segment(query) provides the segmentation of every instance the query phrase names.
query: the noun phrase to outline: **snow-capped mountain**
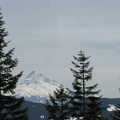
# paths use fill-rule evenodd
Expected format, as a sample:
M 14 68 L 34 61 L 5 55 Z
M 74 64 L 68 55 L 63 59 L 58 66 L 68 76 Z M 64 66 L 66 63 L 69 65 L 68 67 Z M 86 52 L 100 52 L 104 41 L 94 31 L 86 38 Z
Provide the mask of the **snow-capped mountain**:
M 15 95 L 18 97 L 22 97 L 22 96 L 26 99 L 24 100 L 40 103 L 45 103 L 46 99 L 47 97 L 48 99 L 48 94 L 51 94 L 52 96 L 54 89 L 55 91 L 56 87 L 57 89 L 60 84 L 58 84 L 55 80 L 51 80 L 39 73 L 35 71 L 32 71 L 27 77 L 26 79 L 18 82 Z

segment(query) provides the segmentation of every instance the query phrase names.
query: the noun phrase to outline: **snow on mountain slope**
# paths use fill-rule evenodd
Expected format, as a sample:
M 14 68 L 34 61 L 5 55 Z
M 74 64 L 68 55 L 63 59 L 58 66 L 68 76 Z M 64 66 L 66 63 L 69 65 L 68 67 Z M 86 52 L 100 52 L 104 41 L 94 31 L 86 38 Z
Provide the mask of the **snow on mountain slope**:
M 46 99 L 47 97 L 48 99 L 48 94 L 51 94 L 52 96 L 54 89 L 55 91 L 56 87 L 57 89 L 60 84 L 58 84 L 55 80 L 51 80 L 39 73 L 35 71 L 32 71 L 25 80 L 23 80 L 18 82 L 15 95 L 18 97 L 22 97 L 22 96 L 26 99 L 24 100 L 40 103 L 45 103 Z

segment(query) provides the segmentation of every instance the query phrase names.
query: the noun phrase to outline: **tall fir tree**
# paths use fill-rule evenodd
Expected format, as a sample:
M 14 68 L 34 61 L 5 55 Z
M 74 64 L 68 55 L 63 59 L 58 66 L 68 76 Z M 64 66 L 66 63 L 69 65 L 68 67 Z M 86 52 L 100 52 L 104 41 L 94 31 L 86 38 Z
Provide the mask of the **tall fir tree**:
M 72 85 L 73 85 L 73 90 L 71 100 L 72 106 L 73 112 L 72 110 L 72 115 L 73 117 L 77 117 L 78 119 L 83 118 L 83 120 L 101 120 L 102 118 L 101 112 L 102 110 L 101 104 L 100 100 L 101 96 L 97 97 L 94 95 L 98 95 L 100 91 L 101 90 L 94 91 L 98 84 L 96 84 L 92 86 L 87 86 L 87 82 L 92 79 L 92 73 L 93 67 L 89 67 L 90 62 L 87 60 L 91 57 L 86 57 L 82 50 L 78 53 L 78 57 L 73 56 L 76 62 L 71 61 L 73 62 L 72 63 L 75 67 L 75 69 L 70 68 L 73 73 L 73 77 L 74 75 L 75 79 Z M 99 110 L 95 112 L 94 111 L 95 109 Z
M 68 119 L 70 118 L 69 105 L 69 95 L 67 90 L 61 85 L 61 86 L 54 91 L 54 95 L 49 95 L 49 99 L 47 101 L 45 106 L 48 112 L 49 116 L 48 118 L 50 119 L 57 120 L 63 120 Z
M 0 120 L 28 120 L 27 113 L 26 115 L 27 109 L 22 109 L 22 107 L 21 106 L 24 101 L 24 99 L 22 98 L 16 98 L 14 95 L 14 90 L 19 79 L 22 75 L 22 72 L 18 73 L 20 74 L 14 75 L 13 76 L 12 71 L 17 65 L 18 61 L 17 59 L 13 59 L 12 56 L 14 52 L 14 48 L 9 50 L 8 52 L 5 52 L 5 48 L 6 48 L 9 42 L 7 42 L 6 43 L 5 38 L 8 34 L 9 33 L 5 31 L 5 27 L 4 29 L 3 26 L 5 23 L 2 19 L 3 19 L 2 13 L 0 13 Z

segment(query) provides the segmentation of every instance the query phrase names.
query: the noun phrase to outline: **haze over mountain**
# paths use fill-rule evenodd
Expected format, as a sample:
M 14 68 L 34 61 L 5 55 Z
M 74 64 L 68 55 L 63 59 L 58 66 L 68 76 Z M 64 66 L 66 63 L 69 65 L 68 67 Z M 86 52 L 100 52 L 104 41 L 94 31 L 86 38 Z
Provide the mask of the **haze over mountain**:
M 26 77 L 27 78 L 18 82 L 15 95 L 18 97 L 21 96 L 19 97 L 23 96 L 27 102 L 28 101 L 40 103 L 45 103 L 46 99 L 47 97 L 48 99 L 48 94 L 51 94 L 52 95 L 54 90 L 61 84 L 58 84 L 55 80 L 51 80 L 40 73 L 37 72 L 37 71 L 33 71 Z

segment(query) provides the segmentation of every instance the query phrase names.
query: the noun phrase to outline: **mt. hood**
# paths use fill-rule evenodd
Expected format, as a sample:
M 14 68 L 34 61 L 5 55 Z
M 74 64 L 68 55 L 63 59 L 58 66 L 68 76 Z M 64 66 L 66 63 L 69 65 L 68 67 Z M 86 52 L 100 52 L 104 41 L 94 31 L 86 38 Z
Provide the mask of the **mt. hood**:
M 60 84 L 58 84 L 55 80 L 51 80 L 39 73 L 35 71 L 32 71 L 25 80 L 18 81 L 18 82 L 15 95 L 18 97 L 24 97 L 26 101 L 28 101 L 40 103 L 45 103 L 46 99 L 48 98 L 48 94 L 51 94 L 52 95 L 54 90 L 60 86 Z

